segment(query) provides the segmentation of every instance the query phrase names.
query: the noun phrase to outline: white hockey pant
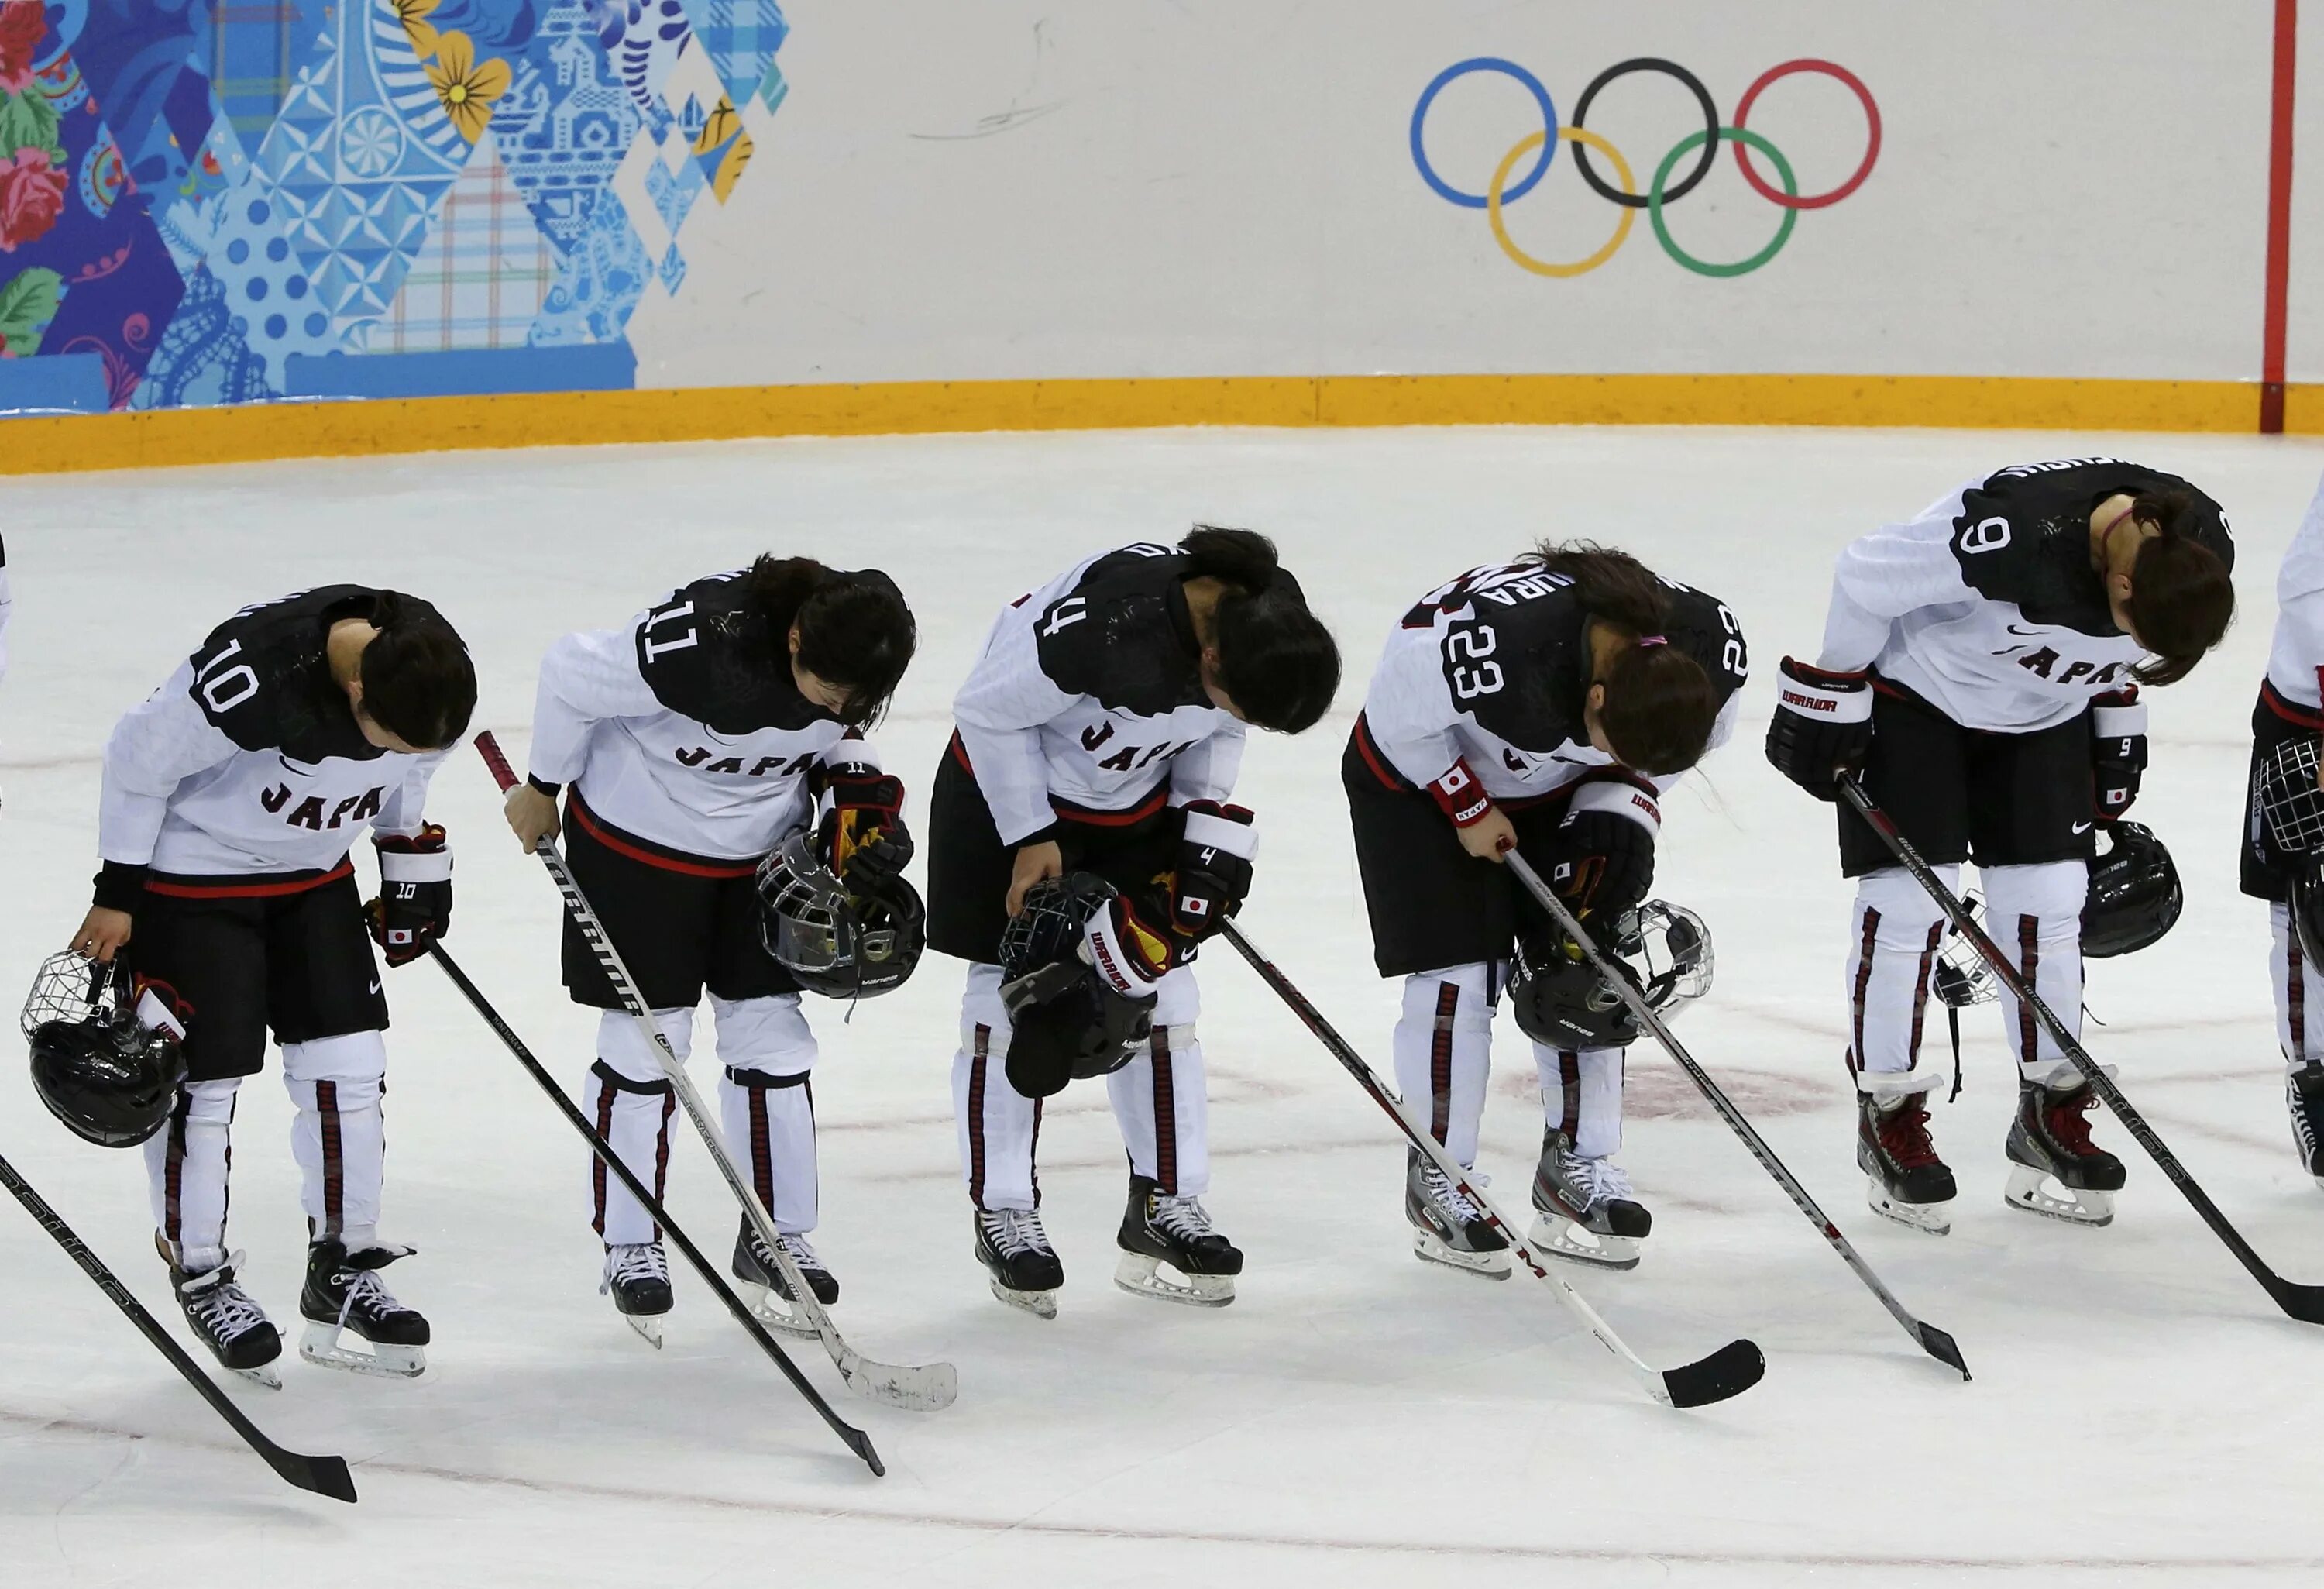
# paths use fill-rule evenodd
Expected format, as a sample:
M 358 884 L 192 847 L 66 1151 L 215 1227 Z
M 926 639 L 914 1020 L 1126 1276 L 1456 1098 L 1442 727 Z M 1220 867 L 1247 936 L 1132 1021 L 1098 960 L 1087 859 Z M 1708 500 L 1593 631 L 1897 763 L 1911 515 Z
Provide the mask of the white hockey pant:
M 1195 1025 L 1200 999 L 1191 968 L 1180 965 L 1159 984 L 1152 1037 L 1145 1051 L 1106 1078 L 1111 1104 L 1134 1173 L 1154 1180 L 1166 1195 L 1198 1196 L 1209 1188 L 1206 1082 Z M 1010 1085 L 1005 1070 L 1010 1026 L 1000 995 L 1002 969 L 993 965 L 972 965 L 968 974 L 952 1078 L 964 1178 L 973 1205 L 982 1209 L 1033 1209 L 1039 1202 L 1036 1160 L 1043 1101 L 1026 1098 Z
M 710 998 L 724 1073 L 720 1084 L 721 1132 L 781 1232 L 813 1231 L 817 1220 L 817 1178 L 812 1095 L 808 1078 L 818 1050 L 795 993 L 739 1001 Z M 597 1060 L 589 1072 L 585 1111 L 629 1169 L 660 1199 L 666 1194 L 671 1133 L 678 1104 L 658 1052 L 632 1015 L 609 1010 L 601 1015 Z M 661 1232 L 642 1206 L 594 1155 L 589 1162 L 592 1226 L 608 1245 L 658 1240 Z M 682 1064 L 690 1058 L 694 1016 L 690 1008 L 654 1011 L 654 1021 Z
M 2289 1069 L 2324 1059 L 2324 1034 L 2317 1031 L 2307 1006 L 2313 968 L 2308 965 L 2292 922 L 2291 905 L 2279 902 L 2270 905 L 2273 946 L 2270 978 L 2274 997 L 2279 1043 Z
M 1489 1076 L 1492 1025 L 1506 970 L 1499 963 L 1474 963 L 1409 975 L 1406 980 L 1402 1012 L 1391 1039 L 1398 1089 L 1410 1110 L 1462 1167 L 1474 1166 Z M 1545 1125 L 1572 1136 L 1577 1154 L 1596 1159 L 1618 1151 L 1621 1141 L 1623 1049 L 1563 1050 L 1534 1044 Z
M 339 1240 L 354 1252 L 377 1245 L 383 1173 L 384 1046 L 379 1031 L 365 1031 L 282 1046 L 284 1081 L 296 1109 L 292 1128 L 293 1156 L 301 1171 L 301 1202 L 313 1238 Z M 182 1268 L 198 1273 L 225 1261 L 231 1159 L 230 1133 L 240 1077 L 188 1083 L 168 1125 L 144 1145 L 155 1223 Z
M 1849 1038 L 1849 1064 L 1860 1091 L 1884 1100 L 1933 1091 L 1945 1082 L 1943 1067 L 1918 1069 L 1934 968 L 1946 928 L 1941 911 L 1918 882 L 1903 868 L 1883 868 L 1860 877 L 1846 972 Z M 2075 1039 L 2079 1039 L 2082 995 L 2080 918 L 2088 886 L 2087 865 L 2079 860 L 2027 865 L 1981 867 L 1987 933 Z M 2058 1086 L 2079 1074 L 2034 1013 L 2004 988 L 1998 1000 L 2006 1041 L 2024 1078 Z M 1932 867 L 1938 878 L 1958 895 L 1960 866 Z

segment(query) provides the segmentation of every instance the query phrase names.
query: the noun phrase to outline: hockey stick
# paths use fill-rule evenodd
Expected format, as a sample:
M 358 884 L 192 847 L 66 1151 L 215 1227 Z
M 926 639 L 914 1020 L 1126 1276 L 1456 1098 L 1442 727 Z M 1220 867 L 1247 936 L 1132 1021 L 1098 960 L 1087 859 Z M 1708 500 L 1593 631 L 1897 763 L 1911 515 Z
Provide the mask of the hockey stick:
M 839 1437 L 879 1476 L 884 1476 L 884 1465 L 865 1432 L 843 1421 L 707 1259 L 580 1111 L 472 981 L 438 944 L 429 947 L 436 961 L 536 1083 L 548 1094 L 568 1123 L 587 1141 L 593 1153 L 649 1213 L 735 1318 Z
M 1755 1343 L 1736 1339 L 1702 1360 L 1665 1371 L 1645 1363 L 1567 1280 L 1542 1266 L 1512 1226 L 1434 1137 L 1408 1115 L 1400 1099 L 1273 963 L 1264 956 L 1231 919 L 1222 925 L 1223 936 L 1383 1110 L 1415 1147 L 1425 1152 L 1448 1178 L 1462 1188 L 1509 1242 L 1512 1251 L 1537 1279 L 1549 1285 L 1600 1343 L 1621 1361 L 1654 1400 L 1668 1407 L 1691 1408 L 1730 1399 L 1758 1382 L 1765 1372 L 1765 1359 Z
M 1965 1381 L 1971 1378 L 1953 1336 L 1912 1315 L 1885 1285 L 1703 1067 L 1689 1053 L 1621 969 L 1611 964 L 1562 901 L 1558 900 L 1524 858 L 1513 849 L 1504 854 L 1504 863 L 1622 997 L 1633 1013 L 1689 1076 L 1723 1120 L 1876 1298 L 1930 1355 L 1959 1372 Z
M 952 1364 L 892 1365 L 869 1359 L 847 1344 L 782 1245 L 772 1218 L 738 1167 L 685 1068 L 650 1014 L 620 956 L 553 841 L 544 836 L 535 848 L 625 1012 L 637 1021 L 650 1040 L 676 1094 L 752 1226 L 772 1254 L 799 1316 L 813 1327 L 849 1389 L 870 1399 L 914 1410 L 935 1410 L 952 1405 L 957 1395 L 957 1372 Z M 504 795 L 518 781 L 489 730 L 476 734 L 475 743 Z
M 1900 831 L 1892 818 L 1870 798 L 1855 774 L 1842 771 L 1836 782 L 1840 792 L 1974 947 L 2024 1008 L 2030 1009 L 2092 1089 L 2181 1193 L 2207 1225 L 2289 1316 L 2302 1322 L 2324 1325 L 2324 1287 L 2287 1281 L 2270 1268 L 2226 1217 L 2109 1077 L 2038 995 Z
M 290 1451 L 271 1441 L 221 1390 L 34 1189 L 1 1157 L 0 1180 L 40 1224 L 233 1429 L 286 1482 L 312 1492 L 352 1504 L 357 1498 L 346 1461 L 337 1455 L 311 1456 Z

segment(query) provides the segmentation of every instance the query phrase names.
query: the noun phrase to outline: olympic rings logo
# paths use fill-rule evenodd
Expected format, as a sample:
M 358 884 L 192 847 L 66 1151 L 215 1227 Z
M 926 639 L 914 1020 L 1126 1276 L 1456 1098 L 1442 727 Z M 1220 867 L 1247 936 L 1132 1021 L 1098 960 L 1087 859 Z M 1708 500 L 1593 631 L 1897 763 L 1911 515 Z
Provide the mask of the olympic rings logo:
M 1549 277 L 1578 277 L 1604 264 L 1625 243 L 1638 210 L 1646 209 L 1659 243 L 1673 260 L 1694 273 L 1714 277 L 1743 276 L 1770 263 L 1788 242 L 1800 211 L 1831 207 L 1854 193 L 1869 176 L 1881 148 L 1882 128 L 1877 105 L 1863 82 L 1852 71 L 1830 61 L 1807 58 L 1784 62 L 1766 71 L 1748 87 L 1738 103 L 1731 124 L 1721 125 L 1709 90 L 1692 72 L 1665 59 L 1636 57 L 1608 68 L 1591 79 L 1576 101 L 1572 123 L 1561 125 L 1552 98 L 1537 76 L 1505 58 L 1477 57 L 1450 66 L 1427 83 L 1412 112 L 1409 134 L 1411 156 L 1421 177 L 1434 192 L 1456 207 L 1486 210 L 1497 241 L 1507 256 L 1528 271 Z M 1855 92 L 1868 119 L 1868 147 L 1851 177 L 1826 193 L 1802 196 L 1788 161 L 1766 137 L 1745 127 L 1747 117 L 1762 91 L 1784 78 L 1803 72 L 1831 76 Z M 1454 80 L 1477 71 L 1504 74 L 1528 90 L 1541 112 L 1544 128 L 1519 140 L 1502 156 L 1483 194 L 1466 193 L 1444 182 L 1427 160 L 1423 135 L 1425 118 L 1437 96 Z M 1688 253 L 1672 237 L 1665 208 L 1692 192 L 1708 176 L 1721 141 L 1733 144 L 1738 168 L 1752 189 L 1784 212 L 1773 239 L 1756 254 L 1729 263 L 1703 260 Z M 1526 253 L 1508 235 L 1502 208 L 1530 192 L 1546 173 L 1560 143 L 1572 143 L 1574 166 L 1590 189 L 1619 208 L 1619 217 L 1610 239 L 1594 253 L 1572 262 L 1547 262 Z M 1583 125 L 1599 93 L 1625 75 L 1654 71 L 1672 78 L 1690 92 L 1702 110 L 1704 126 L 1684 137 L 1661 160 L 1643 194 L 1625 157 L 1604 137 Z M 1750 162 L 1753 150 L 1771 162 L 1782 189 L 1773 188 Z M 1611 186 L 1590 162 L 1592 151 L 1605 159 L 1619 186 Z M 1690 171 L 1674 184 L 1670 179 L 1680 161 L 1699 151 Z M 1510 175 L 1528 153 L 1536 157 L 1524 175 L 1512 184 Z

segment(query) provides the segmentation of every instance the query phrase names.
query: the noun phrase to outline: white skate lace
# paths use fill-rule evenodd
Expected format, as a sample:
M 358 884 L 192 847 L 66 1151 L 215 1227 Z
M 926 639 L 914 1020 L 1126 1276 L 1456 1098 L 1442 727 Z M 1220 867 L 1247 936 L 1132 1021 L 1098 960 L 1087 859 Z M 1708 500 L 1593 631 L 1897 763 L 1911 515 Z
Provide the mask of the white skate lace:
M 1480 1223 L 1484 1217 L 1480 1208 L 1462 1189 L 1433 1163 L 1422 1170 L 1424 1196 L 1450 1221 L 1458 1224 Z
M 1188 1245 L 1214 1233 L 1209 1216 L 1195 1195 L 1168 1196 L 1157 1194 L 1151 1198 L 1149 1223 Z
M 607 1294 L 614 1284 L 649 1279 L 668 1282 L 669 1271 L 665 1253 L 659 1244 L 650 1243 L 617 1244 L 608 1249 L 604 1279 L 601 1286 L 601 1295 Z
M 806 1235 L 793 1233 L 779 1233 L 782 1247 L 798 1267 L 803 1270 L 822 1269 L 819 1260 Z
M 1624 1170 L 1609 1157 L 1585 1159 L 1567 1149 L 1561 1156 L 1561 1171 L 1571 1187 L 1582 1196 L 1584 1211 L 1597 1207 L 1603 1201 L 1633 1199 L 1633 1188 Z
M 181 1290 L 196 1316 L 211 1333 L 222 1340 L 231 1340 L 250 1330 L 269 1323 L 262 1308 L 233 1279 L 236 1267 L 246 1256 L 238 1251 L 221 1267 L 185 1283 Z
M 981 1212 L 980 1218 L 991 1246 L 1002 1257 L 1013 1257 L 1028 1252 L 1048 1252 L 1052 1250 L 1038 1213 L 1031 1210 L 1000 1209 Z
M 343 1270 L 339 1272 L 348 1281 L 337 1323 L 343 1327 L 360 1305 L 365 1308 L 367 1316 L 374 1318 L 401 1311 L 401 1306 L 386 1289 L 375 1270 Z

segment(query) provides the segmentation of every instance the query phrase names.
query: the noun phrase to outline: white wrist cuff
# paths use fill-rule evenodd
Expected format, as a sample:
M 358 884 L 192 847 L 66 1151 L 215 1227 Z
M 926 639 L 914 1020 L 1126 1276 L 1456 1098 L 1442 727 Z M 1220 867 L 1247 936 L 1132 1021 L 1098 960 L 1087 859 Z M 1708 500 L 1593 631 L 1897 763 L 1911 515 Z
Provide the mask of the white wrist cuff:
M 1779 707 L 1816 721 L 1847 724 L 1868 721 L 1872 708 L 1872 692 L 1868 687 L 1844 690 L 1806 683 L 1785 673 L 1778 674 Z
M 1185 817 L 1184 842 L 1197 847 L 1212 849 L 1249 861 L 1255 858 L 1257 841 L 1256 824 L 1237 822 L 1211 813 L 1189 811 Z
M 1583 784 L 1569 805 L 1567 821 L 1584 811 L 1604 811 L 1622 815 L 1639 824 L 1652 836 L 1658 836 L 1660 824 L 1659 806 L 1651 791 L 1618 779 L 1597 779 Z
M 1142 959 L 1121 942 L 1112 908 L 1109 907 L 1095 913 L 1086 926 L 1084 947 L 1090 962 L 1103 982 L 1122 996 L 1135 1000 L 1156 997 L 1157 982 L 1147 978 Z
M 186 1037 L 186 1030 L 162 999 L 149 987 L 141 993 L 135 1007 L 135 1016 L 138 1023 L 143 1029 L 165 1030 L 181 1042 Z
M 378 855 L 383 882 L 427 882 L 448 881 L 452 874 L 452 855 L 447 847 L 432 851 L 380 850 Z
M 864 767 L 875 771 L 884 771 L 878 752 L 871 741 L 860 738 L 845 738 L 833 745 L 822 754 L 821 761 L 827 770 L 835 770 L 851 765 Z
M 2106 739 L 2144 735 L 2148 732 L 2147 707 L 2141 702 L 2125 706 L 2099 706 L 2092 707 L 2093 725 L 2097 737 Z

